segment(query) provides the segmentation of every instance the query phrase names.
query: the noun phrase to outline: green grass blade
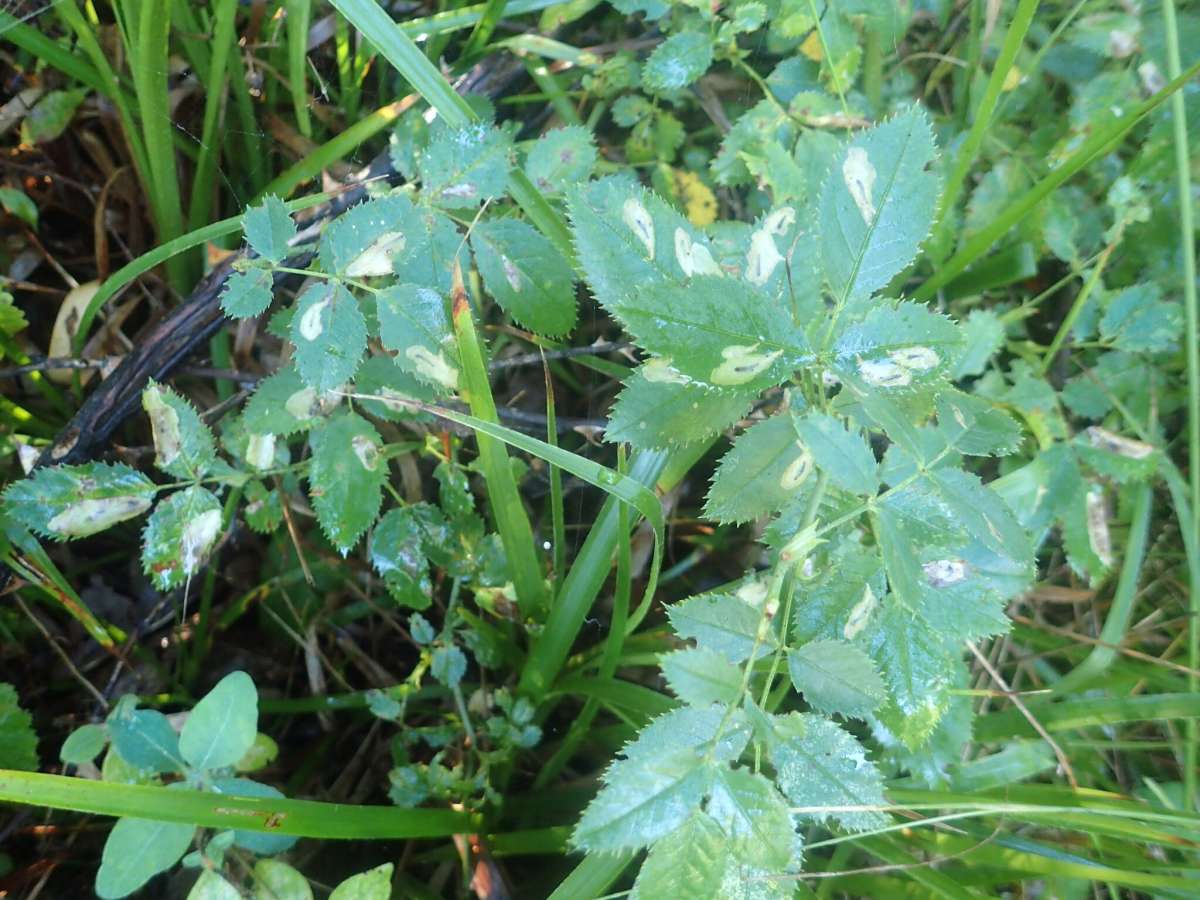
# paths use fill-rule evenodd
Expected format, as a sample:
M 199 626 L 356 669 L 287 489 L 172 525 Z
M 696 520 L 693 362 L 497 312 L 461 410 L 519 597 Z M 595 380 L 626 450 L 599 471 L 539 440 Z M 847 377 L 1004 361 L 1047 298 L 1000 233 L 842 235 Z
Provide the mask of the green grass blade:
M 279 175 L 263 188 L 256 199 L 273 194 L 280 197 L 287 197 L 301 184 L 319 176 L 323 169 L 354 152 L 363 144 L 392 124 L 414 101 L 410 98 L 390 103 L 361 118 L 352 125 L 327 142 L 318 147 Z
M 987 134 L 1003 90 L 1003 86 L 1020 50 L 1040 0 L 1020 0 L 1008 29 L 999 55 L 994 66 L 983 97 L 976 111 L 972 125 L 959 150 L 941 198 L 940 207 L 940 220 L 934 231 L 939 235 L 953 219 L 948 214 L 954 209 L 966 178 Z M 941 243 L 936 239 L 932 242 L 936 245 Z
M 1189 488 L 1192 516 L 1188 545 L 1195 549 L 1200 543 L 1200 408 L 1200 315 L 1197 298 L 1190 154 L 1185 105 L 1182 93 L 1172 95 L 1173 132 L 1180 212 L 1180 238 L 1182 247 L 1186 361 L 1187 372 Z M 1187 723 L 1185 777 L 1187 795 L 1194 808 L 1200 809 L 1200 794 L 1197 790 L 1197 770 L 1200 765 L 1200 726 L 1194 718 Z M 1200 583 L 1193 576 L 1189 592 L 1188 665 L 1194 671 L 1200 667 Z M 1180 77 L 1179 34 L 1174 0 L 1164 0 L 1163 11 L 1166 36 L 1168 75 L 1174 79 Z M 1189 690 L 1196 692 L 1200 682 L 1195 674 L 1189 676 Z M 1196 567 L 1189 554 L 1190 571 L 1195 575 Z
M 312 138 L 312 125 L 308 106 L 307 79 L 307 49 L 312 7 L 312 0 L 286 0 L 286 29 L 289 88 L 298 130 L 305 138 Z
M 422 52 L 404 30 L 373 0 L 330 0 L 334 7 L 362 33 L 450 126 L 459 127 L 474 121 L 476 116 L 470 107 Z M 567 260 L 574 261 L 574 249 L 566 222 L 529 180 L 522 170 L 514 169 L 510 177 L 510 193 L 534 226 L 541 230 Z
M 504 14 L 507 0 L 487 0 L 483 13 L 471 33 L 462 51 L 462 59 L 471 61 L 482 54 L 496 26 Z
M 9 42 L 60 72 L 111 99 L 110 91 L 113 86 L 98 74 L 95 68 L 70 49 L 5 11 L 0 11 L 0 40 Z
M 221 829 L 233 829 L 327 839 L 402 839 L 445 836 L 479 830 L 480 824 L 473 816 L 446 810 L 351 805 L 271 798 L 250 798 L 188 790 L 171 790 L 165 787 L 134 785 L 20 771 L 0 770 L 0 801 L 110 816 L 128 816 Z
M 81 315 L 73 346 L 76 353 L 81 353 L 88 336 L 90 326 L 103 305 L 119 291 L 135 279 L 178 254 L 212 241 L 241 231 L 241 215 L 221 220 L 167 242 L 136 258 L 111 275 L 100 287 Z M 293 212 L 318 205 L 337 195 L 331 193 L 311 195 L 286 204 L 289 211 Z
M 1194 719 L 1200 715 L 1200 693 L 1162 693 L 1127 697 L 1087 697 L 1058 702 L 1027 702 L 1028 709 L 1047 731 L 1053 732 L 1116 724 L 1129 721 Z M 1016 737 L 1035 737 L 1036 733 L 1020 711 L 1014 708 L 983 715 L 976 720 L 975 739 L 980 742 L 1010 739 Z
M 167 82 L 169 67 L 170 21 L 160 3 L 143 2 L 137 12 L 138 23 L 133 46 L 129 47 L 131 67 L 149 168 L 150 202 L 160 241 L 170 241 L 183 234 L 183 218 L 176 167 L 174 133 Z M 172 256 L 167 262 L 168 279 L 177 293 L 184 295 L 195 280 L 194 266 L 188 254 Z
M 610 854 L 589 855 L 564 879 L 547 900 L 593 900 L 604 895 L 638 855 L 632 851 L 622 851 Z
M 189 203 L 188 222 L 189 232 L 208 224 L 213 207 L 214 193 L 220 146 L 217 129 L 226 96 L 226 76 L 231 49 L 235 38 L 235 23 L 238 6 L 237 0 L 214 0 L 212 52 L 205 92 L 205 101 L 199 150 Z
M 1093 133 L 1075 153 L 1006 207 L 975 235 L 914 292 L 916 299 L 927 301 L 935 296 L 938 290 L 962 272 L 1035 208 L 1056 189 L 1120 142 L 1134 126 L 1178 91 L 1200 71 L 1199 61 L 1150 98 L 1133 108 L 1130 112 Z
M 544 617 L 548 603 L 542 565 L 538 557 L 531 527 L 502 438 L 489 429 L 470 424 L 476 431 L 479 459 L 487 485 L 488 500 L 505 552 L 518 601 L 523 615 L 537 619 Z M 460 281 L 453 292 L 453 324 L 465 381 L 462 391 L 478 424 L 498 424 L 498 416 L 488 377 L 484 350 L 478 338 L 469 301 Z

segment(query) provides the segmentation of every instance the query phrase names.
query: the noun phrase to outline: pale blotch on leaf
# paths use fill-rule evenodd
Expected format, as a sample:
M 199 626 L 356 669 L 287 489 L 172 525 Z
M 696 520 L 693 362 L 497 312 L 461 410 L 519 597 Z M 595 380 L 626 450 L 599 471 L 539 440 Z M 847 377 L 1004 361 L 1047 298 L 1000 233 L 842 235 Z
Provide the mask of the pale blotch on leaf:
M 505 277 L 514 292 L 520 292 L 522 287 L 521 273 L 515 264 L 506 256 L 501 255 L 501 261 Z
M 768 585 L 762 580 L 755 579 L 743 583 L 735 592 L 736 597 L 756 609 L 761 607 L 768 594 Z
M 370 437 L 363 435 L 355 435 L 351 440 L 352 449 L 363 468 L 369 471 L 373 471 L 378 467 L 380 456 L 378 446 Z
M 938 366 L 940 359 L 939 355 L 929 347 L 921 346 L 915 346 L 894 350 L 889 353 L 889 358 L 898 365 L 911 371 L 925 372 Z
M 1108 511 L 1103 491 L 1099 488 L 1094 488 L 1086 494 L 1086 520 L 1089 543 L 1092 550 L 1105 566 L 1111 566 L 1114 560 L 1108 520 Z
M 852 640 L 864 630 L 878 604 L 877 599 L 869 584 L 864 587 L 863 594 L 861 598 L 850 611 L 845 625 L 843 629 L 843 635 L 846 640 Z
M 645 380 L 652 383 L 689 384 L 692 380 L 681 373 L 672 366 L 672 357 L 655 357 L 646 361 L 643 365 L 641 371 Z
M 674 238 L 676 259 L 685 276 L 690 277 L 694 275 L 724 275 L 723 271 L 713 258 L 707 247 L 702 244 L 694 242 L 684 229 L 680 227 L 675 230 Z
M 181 533 L 181 561 L 184 574 L 190 576 L 196 571 L 208 552 L 220 531 L 222 516 L 220 509 L 210 509 L 188 522 Z
M 942 588 L 963 581 L 967 573 L 966 563 L 960 559 L 943 559 L 922 563 L 922 570 L 929 584 L 936 588 Z
M 72 504 L 47 522 L 47 529 L 64 537 L 86 537 L 104 530 L 117 523 L 141 514 L 151 507 L 151 497 L 142 495 L 126 495 L 100 499 L 85 499 Z
M 380 236 L 364 251 L 350 263 L 346 270 L 346 275 L 353 278 L 390 275 L 393 271 L 393 256 L 404 249 L 407 242 L 402 232 L 387 232 Z
M 860 360 L 858 364 L 859 373 L 867 383 L 875 387 L 882 387 L 887 388 L 908 386 L 912 380 L 912 371 L 889 360 Z
M 745 277 L 752 283 L 759 286 L 764 285 L 769 279 L 778 265 L 784 261 L 784 257 L 780 254 L 771 231 L 765 226 L 752 234 L 748 253 Z
M 655 232 L 652 218 L 641 201 L 635 198 L 630 198 L 625 201 L 622 208 L 622 219 L 646 248 L 648 258 L 653 260 L 655 256 Z
M 435 354 L 427 348 L 419 345 L 413 345 L 407 349 L 405 355 L 414 365 L 419 373 L 424 377 L 451 390 L 457 389 L 459 373 L 457 369 L 448 362 L 443 354 L 439 352 Z
M 441 196 L 454 199 L 471 199 L 475 197 L 477 193 L 475 186 L 465 182 L 444 188 L 441 192 Z
M 785 469 L 780 479 L 780 487 L 786 491 L 794 491 L 806 481 L 813 471 L 813 457 L 809 450 L 799 442 L 796 443 L 801 452 Z
M 763 222 L 762 230 L 777 236 L 782 236 L 796 220 L 796 213 L 793 207 L 786 206 L 769 213 Z
M 161 390 L 156 384 L 144 389 L 142 396 L 143 407 L 150 418 L 154 445 L 157 451 L 158 463 L 161 467 L 170 465 L 178 456 L 182 448 L 182 440 L 178 412 L 166 403 Z
M 305 387 L 291 395 L 285 402 L 284 407 L 287 413 L 297 420 L 304 421 L 313 418 L 315 413 L 316 393 L 312 387 Z
M 276 436 L 272 433 L 265 434 L 251 434 L 247 442 L 245 457 L 248 464 L 258 470 L 268 469 L 272 465 L 275 456 Z
M 782 353 L 782 349 L 767 354 L 758 352 L 759 344 L 752 345 L 731 345 L 722 349 L 721 354 L 724 361 L 711 372 L 710 382 L 717 385 L 739 385 L 747 383 L 767 370 Z
M 1145 459 L 1154 452 L 1154 446 L 1148 443 L 1123 437 L 1098 426 L 1094 426 L 1087 429 L 1088 440 L 1093 448 L 1110 452 L 1135 460 Z
M 402 412 L 412 410 L 414 399 L 390 387 L 385 387 L 381 388 L 378 394 L 371 399 L 376 399 L 389 409 L 395 412 Z
M 871 226 L 876 216 L 876 210 L 872 201 L 873 189 L 877 174 L 865 150 L 859 147 L 851 147 L 848 151 L 842 167 L 843 179 L 851 196 L 859 210 L 866 225 Z
M 324 332 L 324 324 L 322 320 L 322 314 L 331 302 L 328 298 L 314 304 L 302 313 L 299 325 L 299 330 L 301 337 L 308 341 L 314 341 Z

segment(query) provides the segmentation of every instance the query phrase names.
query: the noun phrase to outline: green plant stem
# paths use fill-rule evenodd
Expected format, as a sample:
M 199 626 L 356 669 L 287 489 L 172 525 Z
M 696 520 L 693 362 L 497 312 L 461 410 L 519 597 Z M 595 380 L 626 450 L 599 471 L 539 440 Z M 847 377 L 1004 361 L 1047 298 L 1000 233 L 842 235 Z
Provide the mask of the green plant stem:
M 1185 102 L 1182 93 L 1172 95 L 1173 131 L 1178 193 L 1185 316 L 1185 338 L 1188 396 L 1188 446 L 1190 507 L 1192 512 L 1191 535 L 1193 545 L 1200 545 L 1200 451 L 1200 315 L 1197 298 L 1190 158 Z M 1187 797 L 1194 808 L 1200 810 L 1200 795 L 1197 791 L 1197 770 L 1200 765 L 1200 724 L 1193 718 L 1186 725 L 1185 784 Z M 1180 78 L 1181 65 L 1175 0 L 1164 0 L 1163 11 L 1166 40 L 1168 77 Z M 1189 593 L 1188 664 L 1193 671 L 1200 667 L 1200 585 L 1193 578 Z M 1189 676 L 1189 690 L 1195 692 L 1200 684 L 1195 674 Z
M 1086 658 L 1060 680 L 1051 686 L 1055 694 L 1067 694 L 1080 691 L 1091 685 L 1107 671 L 1119 654 L 1118 649 L 1126 634 L 1133 611 L 1140 576 L 1149 538 L 1153 491 L 1151 484 L 1142 484 L 1137 487 L 1126 549 L 1116 590 L 1099 637 L 1101 644 L 1095 645 Z
M 1114 242 L 1105 247 L 1092 271 L 1075 298 L 1067 314 L 1063 319 L 1050 345 L 1042 357 L 1039 373 L 1044 377 L 1054 362 L 1073 329 L 1087 302 L 1101 278 L 1117 242 Z
M 479 831 L 481 823 L 476 816 L 445 810 L 368 806 L 268 798 L 250 798 L 188 790 L 176 790 L 156 786 L 132 785 L 20 771 L 0 770 L 0 801 L 110 816 L 128 816 L 221 829 L 231 829 L 328 839 L 390 839 L 436 837 Z
M 503 444 L 490 435 L 477 431 L 479 458 L 487 485 L 488 499 L 505 552 L 521 612 L 526 617 L 543 618 L 548 605 L 542 567 L 537 555 L 531 526 L 525 510 L 507 452 Z M 498 424 L 498 415 L 488 379 L 485 356 L 475 328 L 471 307 L 460 282 L 454 292 L 453 324 L 465 381 L 460 388 L 474 416 L 487 423 Z
M 1101 128 L 1091 135 L 1076 152 L 1041 179 L 1031 188 L 1003 209 L 913 293 L 916 300 L 927 301 L 933 298 L 942 287 L 967 268 L 1056 189 L 1076 174 L 1117 146 L 1135 125 L 1166 101 L 1200 71 L 1200 62 L 1197 62 L 1157 93 L 1136 106 L 1125 115 Z

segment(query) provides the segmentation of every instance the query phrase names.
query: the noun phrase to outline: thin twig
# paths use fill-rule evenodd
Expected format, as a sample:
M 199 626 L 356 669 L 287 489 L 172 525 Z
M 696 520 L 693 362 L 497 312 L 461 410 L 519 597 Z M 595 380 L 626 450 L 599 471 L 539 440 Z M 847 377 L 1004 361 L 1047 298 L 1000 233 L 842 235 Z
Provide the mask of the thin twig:
M 13 594 L 14 598 L 21 609 L 46 640 L 52 649 L 59 657 L 74 677 L 98 702 L 106 712 L 109 707 L 107 701 L 95 686 L 86 678 L 81 673 L 67 654 L 59 645 L 41 621 L 33 614 L 24 601 L 19 595 Z
M 1074 790 L 1078 790 L 1079 786 L 1070 763 L 1062 749 L 1049 733 L 1033 715 L 1018 694 L 1013 691 L 999 672 L 978 649 L 972 641 L 966 644 L 980 664 L 1000 687 L 1004 691 L 1009 693 L 1013 703 L 1034 729 L 1052 749 L 1066 777 Z

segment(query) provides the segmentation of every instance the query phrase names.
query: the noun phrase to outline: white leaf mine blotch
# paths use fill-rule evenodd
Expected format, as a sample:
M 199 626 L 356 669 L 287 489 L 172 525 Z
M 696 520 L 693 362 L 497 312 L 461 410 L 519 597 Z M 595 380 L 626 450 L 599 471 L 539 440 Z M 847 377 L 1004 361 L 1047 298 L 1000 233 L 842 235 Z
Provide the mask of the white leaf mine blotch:
M 378 466 L 380 459 L 379 449 L 375 442 L 369 437 L 364 435 L 355 435 L 351 441 L 352 450 L 362 466 L 368 471 L 374 471 Z
M 783 262 L 784 258 L 779 252 L 771 232 L 765 226 L 752 234 L 747 259 L 745 277 L 753 284 L 761 286 L 767 282 L 779 264 Z
M 501 255 L 501 261 L 506 280 L 514 292 L 520 292 L 522 288 L 522 283 L 520 270 L 517 267 L 507 256 Z
M 913 371 L 925 372 L 937 367 L 940 362 L 940 357 L 935 351 L 928 347 L 922 346 L 911 347 L 894 350 L 889 353 L 889 358 L 898 365 L 906 369 Z
M 310 387 L 305 387 L 289 396 L 284 405 L 286 412 L 294 418 L 300 421 L 306 421 L 314 417 L 316 401 L 316 391 Z
M 649 259 L 653 260 L 655 256 L 655 232 L 653 220 L 644 205 L 637 198 L 628 198 L 622 206 L 622 218 L 626 225 L 630 228 L 645 247 Z
M 258 470 L 268 469 L 272 465 L 275 456 L 276 436 L 272 433 L 264 434 L 251 434 L 247 442 L 245 457 L 248 464 Z
M 780 478 L 780 487 L 786 491 L 794 491 L 804 483 L 812 473 L 814 467 L 812 454 L 804 445 L 797 441 L 797 445 L 801 452 L 785 469 Z
M 223 513 L 218 509 L 210 509 L 189 521 L 182 530 L 180 548 L 183 573 L 187 576 L 194 574 L 207 554 L 220 530 Z
M 761 230 L 773 235 L 782 236 L 796 220 L 796 213 L 793 207 L 785 206 L 773 211 L 764 219 Z
M 406 238 L 402 232 L 386 232 L 375 240 L 370 246 L 352 261 L 346 270 L 346 276 L 354 278 L 391 275 L 393 271 L 393 257 L 406 247 Z
M 299 323 L 299 332 L 302 338 L 308 341 L 314 341 L 324 332 L 324 325 L 322 318 L 324 311 L 330 304 L 330 300 L 326 299 L 318 302 L 309 307 L 301 316 Z
M 156 385 L 151 385 L 144 390 L 142 396 L 142 404 L 150 419 L 154 445 L 157 451 L 157 461 L 160 466 L 170 465 L 179 455 L 182 449 L 182 438 L 178 414 L 174 408 L 167 404 L 160 388 Z
M 1086 496 L 1086 521 L 1089 543 L 1092 550 L 1106 567 L 1111 566 L 1114 560 L 1108 518 L 1108 512 L 1103 490 L 1097 487 L 1089 490 Z
M 922 564 L 922 569 L 928 582 L 932 587 L 941 588 L 963 581 L 967 573 L 967 566 L 964 560 L 958 559 L 939 559 Z
M 850 147 L 842 166 L 843 180 L 866 225 L 871 226 L 877 214 L 872 197 L 877 174 L 865 150 L 859 147 Z
M 1152 454 L 1155 448 L 1151 444 L 1123 437 L 1099 426 L 1095 426 L 1087 428 L 1087 434 L 1089 442 L 1093 448 L 1107 451 L 1136 460 L 1144 459 Z
M 458 389 L 459 370 L 449 363 L 442 352 L 434 353 L 424 346 L 414 345 L 407 348 L 405 355 L 414 365 L 420 375 L 429 380 L 452 390 Z
M 845 625 L 843 629 L 843 635 L 846 640 L 852 640 L 864 630 L 878 604 L 877 599 L 869 584 L 864 587 L 863 594 L 861 598 L 850 611 Z
M 859 373 L 867 383 L 875 387 L 890 388 L 908 386 L 912 380 L 912 375 L 910 370 L 889 360 L 859 360 L 858 365 Z
M 47 522 L 48 530 L 64 537 L 80 538 L 98 533 L 117 523 L 140 514 L 150 508 L 152 501 L 149 496 L 137 495 L 125 495 L 99 499 L 85 499 L 71 504 Z
M 758 353 L 759 344 L 752 345 L 731 345 L 722 349 L 721 354 L 724 361 L 713 370 L 709 379 L 712 384 L 728 386 L 745 384 L 767 370 L 782 353 L 782 349 L 768 353 Z
M 672 367 L 672 357 L 653 357 L 645 362 L 641 369 L 642 375 L 646 381 L 653 383 L 690 384 L 692 380 Z

